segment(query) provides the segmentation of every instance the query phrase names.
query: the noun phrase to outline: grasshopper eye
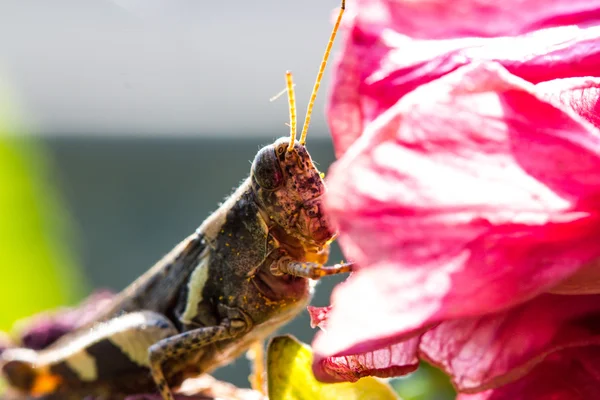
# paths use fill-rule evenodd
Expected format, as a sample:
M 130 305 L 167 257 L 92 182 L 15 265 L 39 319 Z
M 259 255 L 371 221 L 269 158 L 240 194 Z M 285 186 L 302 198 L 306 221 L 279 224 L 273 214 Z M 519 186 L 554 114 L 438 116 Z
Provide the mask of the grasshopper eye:
M 269 190 L 274 190 L 283 184 L 283 174 L 277 157 L 273 148 L 269 146 L 261 149 L 256 156 L 253 162 L 252 169 L 252 175 L 254 180 L 263 188 Z

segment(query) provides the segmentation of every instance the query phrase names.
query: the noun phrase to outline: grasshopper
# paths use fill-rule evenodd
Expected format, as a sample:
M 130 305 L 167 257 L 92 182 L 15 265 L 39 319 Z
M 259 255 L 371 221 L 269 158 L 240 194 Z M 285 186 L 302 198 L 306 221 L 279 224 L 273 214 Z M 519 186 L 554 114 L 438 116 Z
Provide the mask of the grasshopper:
M 296 105 L 291 72 L 285 73 L 290 115 L 290 134 L 259 150 L 252 164 L 250 175 L 228 199 L 191 234 L 148 271 L 117 296 L 116 300 L 92 323 L 65 335 L 49 347 L 40 351 L 21 348 L 7 350 L 0 357 L 2 374 L 11 387 L 30 397 L 52 399 L 79 398 L 94 396 L 101 398 L 122 398 L 129 394 L 158 391 L 164 400 L 173 400 L 172 388 L 177 388 L 185 379 L 203 374 L 230 362 L 249 349 L 252 344 L 265 338 L 297 315 L 310 301 L 315 280 L 324 276 L 350 272 L 351 263 L 326 266 L 330 245 L 335 235 L 323 213 L 322 200 L 326 187 L 305 146 L 306 136 L 315 99 L 345 7 L 343 2 L 317 75 L 300 139 L 296 142 Z

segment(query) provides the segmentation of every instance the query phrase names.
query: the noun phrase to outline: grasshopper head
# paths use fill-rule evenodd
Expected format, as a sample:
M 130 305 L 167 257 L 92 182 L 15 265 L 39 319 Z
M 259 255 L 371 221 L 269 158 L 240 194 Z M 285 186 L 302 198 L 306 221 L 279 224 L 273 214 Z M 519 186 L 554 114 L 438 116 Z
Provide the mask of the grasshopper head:
M 313 164 L 310 156 L 305 147 L 307 132 L 320 83 L 345 7 L 345 0 L 342 0 L 340 11 L 324 54 L 309 102 L 299 142 L 295 142 L 297 122 L 294 88 L 291 71 L 286 71 L 286 88 L 288 96 L 290 119 L 290 137 L 277 140 L 274 144 L 265 147 L 260 150 L 253 161 L 251 176 L 253 190 L 257 197 L 257 201 L 262 213 L 269 220 L 271 227 L 273 222 L 287 234 L 304 244 L 324 248 L 335 236 L 323 212 L 323 195 L 325 191 L 325 184 L 319 172 Z
M 297 142 L 290 148 L 290 138 L 281 138 L 271 145 L 262 148 L 258 153 L 253 161 L 251 174 L 252 186 L 263 214 L 272 222 L 280 227 L 288 234 L 303 242 L 319 246 L 323 246 L 332 239 L 334 235 L 323 213 L 322 196 L 325 192 L 325 184 L 319 172 L 313 164 L 310 156 L 304 145 Z

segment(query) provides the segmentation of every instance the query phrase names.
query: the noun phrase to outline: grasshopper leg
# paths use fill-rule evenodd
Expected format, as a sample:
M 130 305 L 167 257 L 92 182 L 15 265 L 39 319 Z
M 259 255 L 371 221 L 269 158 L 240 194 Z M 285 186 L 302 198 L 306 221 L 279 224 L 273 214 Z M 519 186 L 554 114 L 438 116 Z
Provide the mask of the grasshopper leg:
M 343 273 L 352 272 L 352 270 L 354 263 L 343 263 L 327 266 L 311 262 L 302 262 L 286 261 L 277 265 L 279 272 L 295 276 L 313 279 L 318 279 L 325 276 L 334 275 Z
M 154 343 L 178 333 L 176 329 L 164 315 L 150 311 L 139 311 L 125 314 L 98 324 L 91 328 L 63 336 L 54 348 L 38 351 L 22 348 L 8 349 L 0 357 L 0 372 L 13 387 L 34 397 L 63 398 L 66 392 L 77 391 L 80 385 L 92 385 L 96 382 L 105 382 L 140 373 L 146 376 L 148 365 L 147 348 Z
M 220 308 L 224 310 L 227 316 L 218 326 L 204 327 L 189 331 L 170 337 L 164 339 L 152 345 L 149 349 L 149 356 L 151 373 L 161 395 L 164 400 L 175 400 L 166 380 L 162 368 L 163 364 L 168 361 L 189 353 L 215 342 L 228 339 L 232 339 L 241 336 L 249 330 L 252 325 L 250 319 L 240 310 L 222 305 Z

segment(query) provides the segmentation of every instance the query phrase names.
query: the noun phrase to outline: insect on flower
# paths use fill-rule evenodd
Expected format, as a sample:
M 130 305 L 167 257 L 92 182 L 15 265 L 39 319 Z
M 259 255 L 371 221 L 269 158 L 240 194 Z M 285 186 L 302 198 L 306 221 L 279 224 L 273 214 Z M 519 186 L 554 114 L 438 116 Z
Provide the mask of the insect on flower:
M 260 150 L 253 161 L 250 175 L 232 195 L 190 235 L 146 273 L 117 296 L 104 312 L 90 323 L 64 336 L 46 349 L 39 351 L 22 348 L 6 350 L 0 357 L 2 373 L 12 388 L 30 396 L 45 398 L 81 398 L 88 395 L 121 398 L 131 394 L 158 390 L 164 400 L 173 400 L 172 388 L 178 387 L 186 378 L 194 377 L 228 363 L 246 351 L 254 343 L 265 338 L 304 309 L 311 297 L 313 289 L 310 279 L 351 271 L 351 264 L 325 265 L 335 235 L 323 214 L 322 199 L 326 189 L 322 178 L 305 147 L 308 126 L 318 89 L 345 6 L 343 2 L 318 72 L 300 139 L 296 141 L 296 117 L 295 98 L 291 72 L 286 73 L 290 115 L 290 136 L 276 141 Z

